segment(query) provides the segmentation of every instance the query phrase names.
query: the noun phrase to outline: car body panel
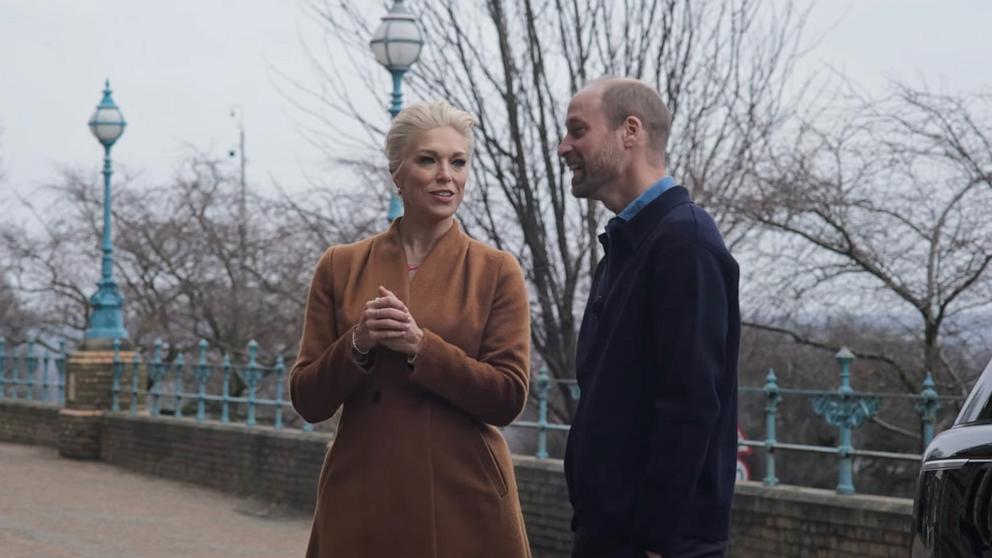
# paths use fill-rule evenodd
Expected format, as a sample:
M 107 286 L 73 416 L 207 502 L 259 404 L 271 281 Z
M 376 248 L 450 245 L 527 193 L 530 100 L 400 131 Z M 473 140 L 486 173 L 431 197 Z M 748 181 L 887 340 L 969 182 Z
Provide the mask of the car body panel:
M 918 481 L 914 509 L 912 558 L 992 558 L 992 362 L 981 376 L 966 401 L 953 426 L 935 437 L 925 452 Z

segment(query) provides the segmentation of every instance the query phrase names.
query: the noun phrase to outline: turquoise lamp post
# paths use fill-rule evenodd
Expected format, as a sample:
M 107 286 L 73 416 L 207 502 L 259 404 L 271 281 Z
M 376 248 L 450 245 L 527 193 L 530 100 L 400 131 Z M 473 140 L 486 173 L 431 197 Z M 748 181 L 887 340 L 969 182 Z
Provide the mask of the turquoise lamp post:
M 393 118 L 402 110 L 402 80 L 404 75 L 418 59 L 423 46 L 423 41 L 420 29 L 415 18 L 405 6 L 404 0 L 395 0 L 388 13 L 384 16 L 371 41 L 370 45 L 377 61 L 391 73 L 393 82 L 392 102 L 389 111 Z M 387 216 L 389 223 L 402 215 L 402 202 L 394 190 L 391 195 L 389 210 Z
M 112 98 L 109 81 L 107 79 L 101 100 L 89 122 L 90 131 L 104 147 L 105 153 L 103 170 L 104 182 L 102 257 L 101 279 L 98 284 L 98 290 L 90 299 L 93 310 L 89 327 L 85 333 L 85 339 L 127 339 L 128 335 L 123 322 L 123 299 L 113 278 L 113 271 L 111 223 L 111 182 L 112 168 L 110 152 L 113 145 L 122 134 L 126 125 L 122 113 Z

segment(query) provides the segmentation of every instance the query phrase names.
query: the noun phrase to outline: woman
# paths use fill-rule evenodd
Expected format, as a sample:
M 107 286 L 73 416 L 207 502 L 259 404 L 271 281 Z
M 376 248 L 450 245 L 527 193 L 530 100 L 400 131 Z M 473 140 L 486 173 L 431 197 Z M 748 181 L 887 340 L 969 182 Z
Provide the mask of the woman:
M 330 247 L 319 260 L 310 289 L 299 356 L 290 377 L 293 406 L 310 423 L 328 419 L 343 405 L 338 432 L 321 472 L 308 558 L 457 558 L 530 556 L 509 451 L 497 427 L 509 424 L 522 411 L 528 395 L 529 311 L 523 276 L 514 257 L 468 238 L 454 219 L 468 179 L 474 119 L 444 102 L 413 105 L 396 116 L 385 140 L 389 169 L 406 211 L 385 233 L 356 243 Z

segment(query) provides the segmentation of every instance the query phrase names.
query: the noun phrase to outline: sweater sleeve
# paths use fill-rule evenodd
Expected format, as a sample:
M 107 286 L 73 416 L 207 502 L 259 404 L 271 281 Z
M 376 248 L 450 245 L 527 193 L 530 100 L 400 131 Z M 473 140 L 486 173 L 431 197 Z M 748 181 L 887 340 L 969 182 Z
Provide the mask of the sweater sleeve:
M 497 426 L 504 426 L 510 423 L 522 412 L 527 400 L 529 376 L 530 342 L 530 314 L 526 288 L 519 265 L 511 255 L 503 254 L 498 275 L 496 290 L 477 359 L 469 357 L 460 348 L 448 343 L 435 333 L 425 329 L 422 345 L 410 377 L 414 382 L 444 398 L 465 412 L 484 422 Z
M 334 252 L 333 246 L 320 259 L 312 280 L 306 306 L 302 337 L 298 356 L 290 374 L 290 395 L 295 410 L 308 422 L 315 423 L 329 419 L 339 407 L 368 377 L 366 371 L 352 358 L 351 339 L 353 327 L 341 332 L 337 331 L 332 271 Z

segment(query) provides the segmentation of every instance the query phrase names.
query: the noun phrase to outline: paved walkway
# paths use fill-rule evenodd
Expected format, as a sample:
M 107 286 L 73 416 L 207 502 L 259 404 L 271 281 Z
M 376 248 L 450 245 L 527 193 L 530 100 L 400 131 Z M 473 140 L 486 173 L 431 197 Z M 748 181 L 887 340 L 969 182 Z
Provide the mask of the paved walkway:
M 292 512 L 271 509 L 263 503 L 238 498 L 189 484 L 143 476 L 99 462 L 82 462 L 58 458 L 55 449 L 0 443 L 0 556 L 7 558 L 157 558 L 195 557 L 206 558 L 303 557 L 309 532 L 309 518 Z

